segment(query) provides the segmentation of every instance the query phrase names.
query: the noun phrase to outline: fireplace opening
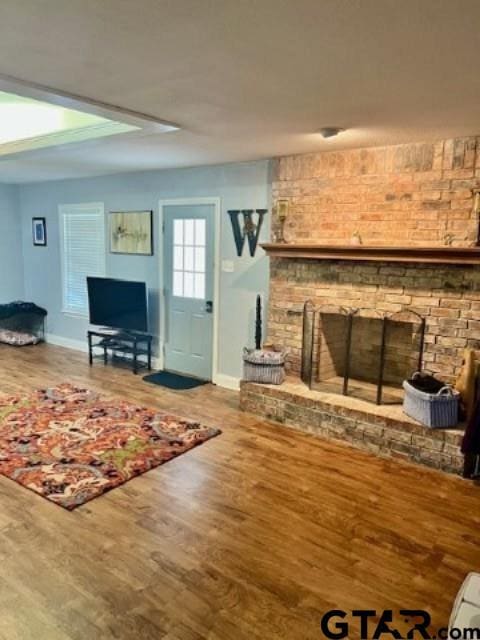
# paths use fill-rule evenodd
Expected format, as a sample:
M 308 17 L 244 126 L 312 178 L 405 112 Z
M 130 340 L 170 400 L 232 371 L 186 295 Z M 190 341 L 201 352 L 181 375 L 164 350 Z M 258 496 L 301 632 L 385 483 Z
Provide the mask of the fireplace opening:
M 402 311 L 387 316 L 374 311 L 367 312 L 339 307 L 325 307 L 317 308 L 308 300 L 304 305 L 301 365 L 301 378 L 311 389 L 352 396 L 378 404 L 392 404 L 401 403 L 403 398 L 402 383 L 417 370 L 421 371 L 426 320 L 413 311 Z

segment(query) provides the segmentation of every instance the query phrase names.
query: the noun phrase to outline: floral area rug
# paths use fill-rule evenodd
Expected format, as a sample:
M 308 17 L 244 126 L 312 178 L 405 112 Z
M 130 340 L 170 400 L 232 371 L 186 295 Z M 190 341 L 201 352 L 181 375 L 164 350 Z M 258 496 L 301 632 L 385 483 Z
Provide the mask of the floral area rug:
M 123 401 L 102 398 L 95 392 L 69 384 L 63 384 L 54 388 L 38 390 L 26 397 L 0 396 L 0 473 L 65 508 L 71 510 L 145 472 L 160 465 L 219 434 L 219 430 L 148 408 L 133 405 Z

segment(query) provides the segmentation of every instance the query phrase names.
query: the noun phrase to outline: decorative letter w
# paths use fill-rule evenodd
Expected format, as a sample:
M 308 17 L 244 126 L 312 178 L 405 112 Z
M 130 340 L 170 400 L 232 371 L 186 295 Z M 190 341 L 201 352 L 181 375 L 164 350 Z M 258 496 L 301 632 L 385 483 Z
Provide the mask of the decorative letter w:
M 267 213 L 267 209 L 257 209 L 255 210 L 231 210 L 227 211 L 231 219 L 232 227 L 238 256 L 242 255 L 246 237 L 248 240 L 249 251 L 252 258 L 255 254 L 257 245 L 265 214 Z M 258 214 L 258 222 L 255 224 L 252 217 L 254 211 Z M 241 213 L 243 216 L 243 228 L 241 228 L 239 218 Z

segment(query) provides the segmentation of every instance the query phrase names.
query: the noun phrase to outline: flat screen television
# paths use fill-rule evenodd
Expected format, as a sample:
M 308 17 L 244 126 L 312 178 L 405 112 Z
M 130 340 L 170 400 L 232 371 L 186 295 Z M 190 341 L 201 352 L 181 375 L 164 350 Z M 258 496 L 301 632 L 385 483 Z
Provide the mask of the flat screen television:
M 147 292 L 145 283 L 107 278 L 97 277 L 87 277 L 87 284 L 89 304 L 90 324 L 129 331 L 148 332 L 147 314 Z

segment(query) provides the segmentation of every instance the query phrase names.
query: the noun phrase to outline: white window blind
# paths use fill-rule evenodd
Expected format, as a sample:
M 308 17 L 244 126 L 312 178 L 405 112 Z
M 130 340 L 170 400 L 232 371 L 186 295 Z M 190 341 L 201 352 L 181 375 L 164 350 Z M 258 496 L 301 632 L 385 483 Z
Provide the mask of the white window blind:
M 91 203 L 87 204 L 62 205 L 59 209 L 60 215 L 63 301 L 63 311 L 83 315 L 88 315 L 88 300 L 86 282 L 87 276 L 105 276 L 105 220 L 103 203 Z

